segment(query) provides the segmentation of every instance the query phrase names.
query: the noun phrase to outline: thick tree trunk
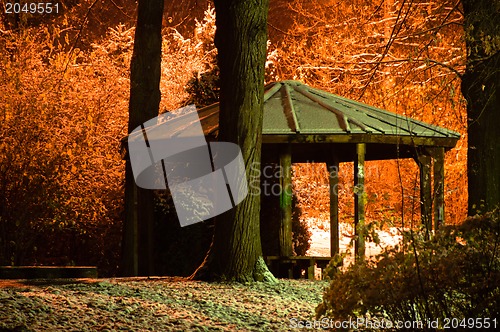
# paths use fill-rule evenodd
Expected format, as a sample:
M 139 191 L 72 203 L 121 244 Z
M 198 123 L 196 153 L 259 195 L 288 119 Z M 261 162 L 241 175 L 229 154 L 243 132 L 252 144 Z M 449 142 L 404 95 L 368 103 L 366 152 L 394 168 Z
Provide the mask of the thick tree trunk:
M 252 179 L 252 165 L 260 165 L 262 133 L 264 66 L 266 56 L 268 0 L 215 0 L 216 18 L 216 31 L 215 42 L 218 49 L 218 63 L 220 70 L 221 85 L 220 100 L 220 140 L 236 143 L 240 146 L 249 182 L 255 184 Z M 274 281 L 263 260 L 260 236 L 259 214 L 260 210 L 260 187 L 252 184 L 249 188 L 248 195 L 242 203 L 226 213 L 217 217 L 214 238 L 210 252 L 202 266 L 196 271 L 193 277 L 204 279 L 217 279 L 242 281 L 265 280 Z
M 160 99 L 161 51 L 162 36 L 161 35 L 163 6 L 163 0 L 139 0 L 137 24 L 135 33 L 134 48 L 131 63 L 129 117 L 128 129 L 129 133 L 144 122 L 158 115 Z M 122 256 L 122 274 L 126 276 L 145 275 L 153 275 L 153 244 L 154 206 L 153 191 L 137 187 L 133 178 L 129 157 L 127 158 L 125 200 L 125 220 L 123 229 Z
M 467 63 L 466 72 L 462 81 L 462 92 L 467 101 L 468 127 L 468 179 L 469 211 L 470 215 L 491 210 L 500 203 L 500 149 L 499 145 L 500 105 L 500 30 L 498 26 L 500 19 L 500 0 L 462 0 L 464 11 L 467 54 Z

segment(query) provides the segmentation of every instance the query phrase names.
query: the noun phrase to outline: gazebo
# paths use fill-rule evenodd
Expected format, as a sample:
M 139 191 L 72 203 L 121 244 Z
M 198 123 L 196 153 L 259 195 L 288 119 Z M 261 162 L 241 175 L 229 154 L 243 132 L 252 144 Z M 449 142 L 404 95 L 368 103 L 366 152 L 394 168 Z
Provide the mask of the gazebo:
M 296 162 L 325 162 L 329 171 L 330 197 L 331 257 L 339 253 L 338 176 L 337 171 L 340 162 L 354 162 L 355 206 L 355 253 L 358 258 L 364 258 L 364 238 L 362 232 L 365 220 L 363 193 L 365 177 L 365 161 L 404 158 L 413 158 L 418 164 L 420 171 L 420 189 L 422 221 L 428 232 L 444 223 L 444 153 L 455 146 L 460 136 L 457 132 L 419 121 L 314 88 L 297 81 L 281 81 L 266 85 L 264 99 L 262 162 L 277 162 L 284 171 L 280 185 L 284 188 L 291 188 L 291 163 Z M 281 190 L 280 247 L 280 258 L 289 258 L 293 255 L 291 226 L 292 220 L 291 190 Z M 198 110 L 204 132 L 208 139 L 216 139 L 218 132 L 218 120 L 219 114 L 218 103 Z M 431 172 L 433 172 L 433 183 L 431 183 Z

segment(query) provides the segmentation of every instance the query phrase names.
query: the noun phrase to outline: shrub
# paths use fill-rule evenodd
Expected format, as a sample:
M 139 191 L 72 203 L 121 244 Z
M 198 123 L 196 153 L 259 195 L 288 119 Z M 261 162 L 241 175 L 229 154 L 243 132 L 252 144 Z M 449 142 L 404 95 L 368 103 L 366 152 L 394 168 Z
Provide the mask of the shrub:
M 425 322 L 438 319 L 442 325 L 444 318 L 466 319 L 473 317 L 489 317 L 494 318 L 500 316 L 500 218 L 498 209 L 490 213 L 469 218 L 460 226 L 446 226 L 436 233 L 431 240 L 424 240 L 424 231 L 406 232 L 401 246 L 387 250 L 378 257 L 378 262 L 357 263 L 346 271 L 333 274 L 331 284 L 325 291 L 323 301 L 316 309 L 317 317 L 325 316 L 338 320 L 355 319 L 359 317 L 375 317 L 393 322 L 402 321 Z
M 68 264 L 97 265 L 108 274 L 113 273 L 119 252 L 124 164 L 119 153 L 120 138 L 126 134 L 126 103 L 128 95 L 128 80 L 125 69 L 117 67 L 102 49 L 69 54 L 63 50 L 66 45 L 54 46 L 51 39 L 58 34 L 58 28 L 41 26 L 16 32 L 11 31 L 0 37 L 0 42 L 8 51 L 0 54 L 0 87 L 0 105 L 2 120 L 0 127 L 0 232 L 0 265 L 53 264 L 64 265 Z

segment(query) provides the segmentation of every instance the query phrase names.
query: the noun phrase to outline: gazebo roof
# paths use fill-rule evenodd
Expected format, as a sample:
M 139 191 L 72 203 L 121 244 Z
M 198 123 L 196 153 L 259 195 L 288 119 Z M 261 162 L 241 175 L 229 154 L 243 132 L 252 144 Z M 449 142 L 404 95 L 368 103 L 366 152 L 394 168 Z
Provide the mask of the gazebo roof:
M 461 134 L 457 132 L 400 115 L 311 87 L 297 81 L 282 81 L 268 84 L 265 88 L 263 124 L 263 143 L 375 143 L 416 145 L 421 146 L 438 146 L 448 148 L 454 147 Z M 216 134 L 218 130 L 218 103 L 199 110 L 200 118 L 206 135 Z

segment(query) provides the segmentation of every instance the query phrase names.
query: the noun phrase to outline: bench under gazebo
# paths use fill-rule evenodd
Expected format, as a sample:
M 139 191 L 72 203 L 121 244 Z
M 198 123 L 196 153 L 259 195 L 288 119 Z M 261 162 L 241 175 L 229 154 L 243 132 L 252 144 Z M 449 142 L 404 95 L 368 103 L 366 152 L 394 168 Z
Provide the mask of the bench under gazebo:
M 309 278 L 314 265 L 325 266 L 331 257 L 298 257 L 293 255 L 292 238 L 292 222 L 291 163 L 312 162 L 326 163 L 329 173 L 330 195 L 330 209 L 331 253 L 332 257 L 339 253 L 338 172 L 339 162 L 354 162 L 354 189 L 355 213 L 354 218 L 355 240 L 354 252 L 358 259 L 364 259 L 364 238 L 360 230 L 364 227 L 365 219 L 363 194 L 365 177 L 365 161 L 405 158 L 413 158 L 419 166 L 420 178 L 421 215 L 423 224 L 429 232 L 444 223 L 444 153 L 455 146 L 460 136 L 457 132 L 419 121 L 314 88 L 297 81 L 281 81 L 266 85 L 264 99 L 262 163 L 277 163 L 284 171 L 280 182 L 281 188 L 291 188 L 287 190 L 281 190 L 280 209 L 279 255 L 267 257 L 268 265 L 277 260 L 278 265 L 295 266 L 309 265 Z M 218 137 L 218 103 L 198 110 L 204 132 L 208 140 Z

